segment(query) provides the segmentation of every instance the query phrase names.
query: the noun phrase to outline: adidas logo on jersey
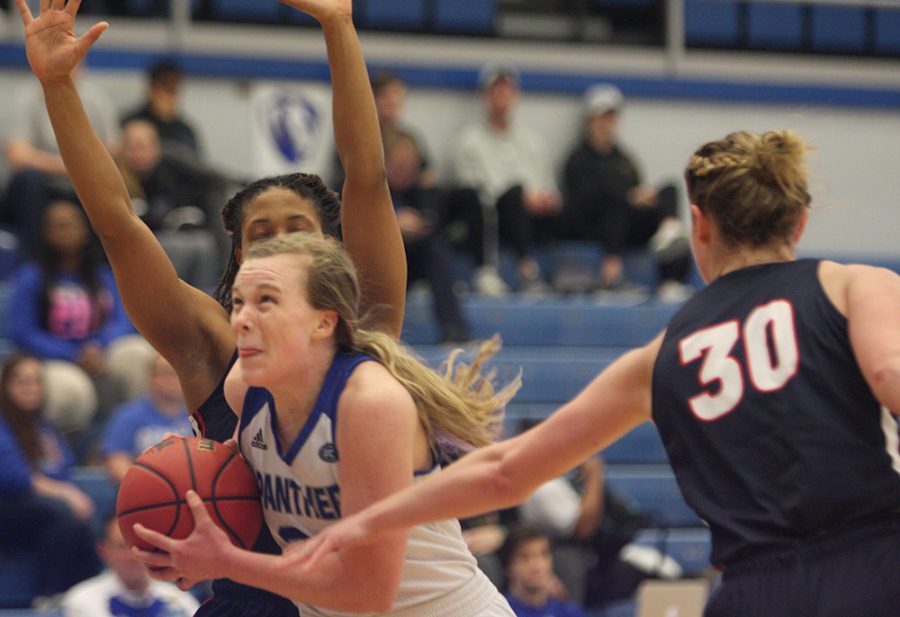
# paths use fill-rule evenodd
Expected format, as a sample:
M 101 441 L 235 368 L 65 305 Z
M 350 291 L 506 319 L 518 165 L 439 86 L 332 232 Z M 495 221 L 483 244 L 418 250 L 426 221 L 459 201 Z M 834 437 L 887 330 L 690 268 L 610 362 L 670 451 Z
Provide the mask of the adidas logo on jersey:
M 251 447 L 257 448 L 266 451 L 268 447 L 264 440 L 263 435 L 262 429 L 260 429 L 251 441 Z

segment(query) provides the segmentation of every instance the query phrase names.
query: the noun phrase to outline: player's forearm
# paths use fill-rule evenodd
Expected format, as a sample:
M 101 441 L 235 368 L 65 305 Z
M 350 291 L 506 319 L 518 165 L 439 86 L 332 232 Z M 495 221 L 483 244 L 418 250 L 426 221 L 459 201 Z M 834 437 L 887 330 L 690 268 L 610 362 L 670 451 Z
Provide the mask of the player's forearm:
M 429 479 L 393 495 L 364 510 L 361 521 L 367 532 L 378 534 L 391 530 L 415 526 L 435 521 L 456 518 L 467 518 L 487 512 L 499 510 L 521 503 L 538 484 L 515 472 L 514 466 L 508 463 L 514 458 L 519 439 L 514 439 L 477 450 L 467 455 Z
M 399 568 L 393 580 L 387 580 L 381 575 L 386 568 L 380 568 L 377 563 L 347 563 L 355 559 L 361 561 L 357 555 L 342 556 L 341 552 L 328 555 L 311 570 L 305 569 L 302 563 L 293 562 L 288 554 L 277 556 L 267 555 L 236 549 L 228 559 L 227 571 L 222 575 L 235 581 L 280 595 L 293 601 L 328 609 L 364 613 L 385 612 L 391 607 L 399 581 Z
M 378 186 L 384 183 L 384 160 L 380 129 L 371 88 L 359 39 L 350 15 L 337 15 L 322 22 L 332 79 L 333 97 L 333 119 L 336 147 L 348 179 L 363 186 L 367 185 Z
M 85 208 L 94 229 L 102 239 L 120 230 L 122 224 L 130 222 L 134 217 L 128 192 L 118 170 L 106 146 L 92 128 L 74 84 L 71 79 L 42 83 L 47 108 L 60 151 L 69 176 Z

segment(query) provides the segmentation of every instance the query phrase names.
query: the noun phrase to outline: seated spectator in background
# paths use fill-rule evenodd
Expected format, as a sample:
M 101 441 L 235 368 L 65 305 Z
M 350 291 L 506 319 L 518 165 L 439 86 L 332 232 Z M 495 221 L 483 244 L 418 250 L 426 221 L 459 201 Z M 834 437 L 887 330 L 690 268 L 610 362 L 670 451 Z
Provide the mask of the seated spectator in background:
M 432 292 L 434 313 L 439 327 L 441 342 L 455 343 L 467 341 L 470 337 L 454 287 L 454 283 L 448 265 L 453 260 L 453 255 L 440 236 L 435 233 L 434 222 L 438 215 L 440 195 L 438 189 L 425 187 L 422 182 L 421 156 L 414 138 L 403 132 L 395 132 L 385 142 L 385 166 L 388 183 L 406 251 L 409 284 L 423 279 L 427 281 Z
M 179 158 L 201 161 L 203 157 L 201 145 L 196 131 L 181 114 L 181 98 L 184 75 L 178 64 L 167 60 L 159 60 L 150 65 L 147 71 L 147 97 L 138 107 L 123 115 L 121 123 L 123 127 L 133 120 L 143 120 L 155 126 L 164 153 Z
M 498 589 L 504 589 L 505 577 L 498 553 L 505 540 L 507 533 L 506 521 L 504 517 L 505 511 L 491 513 L 480 516 L 460 520 L 464 540 L 471 553 L 475 556 L 478 566 Z
M 37 556 L 37 594 L 46 597 L 54 596 L 99 571 L 101 565 L 94 548 L 94 537 L 90 522 L 94 509 L 93 501 L 68 478 L 74 460 L 67 444 L 42 417 L 44 398 L 42 362 L 32 356 L 16 355 L 7 359 L 0 370 L 0 548 L 4 551 L 28 549 Z
M 605 254 L 598 280 L 599 289 L 611 291 L 633 290 L 636 286 L 625 278 L 622 256 L 625 249 L 646 248 L 654 252 L 658 261 L 661 284 L 658 292 L 661 300 L 682 302 L 691 292 L 683 283 L 690 269 L 690 247 L 686 232 L 677 215 L 677 193 L 674 185 L 667 185 L 657 190 L 642 183 L 639 170 L 634 159 L 619 144 L 617 135 L 623 98 L 618 88 L 610 84 L 601 84 L 588 89 L 584 101 L 584 132 L 579 144 L 570 152 L 565 165 L 563 189 L 564 193 L 563 207 L 556 224 L 558 238 L 602 242 Z
M 145 566 L 135 558 L 126 544 L 114 516 L 105 521 L 97 549 L 106 567 L 105 571 L 71 588 L 63 597 L 61 606 L 63 617 L 191 617 L 200 605 L 190 593 L 182 591 L 172 584 L 151 579 Z
M 545 293 L 548 288 L 541 275 L 534 253 L 536 225 L 558 212 L 561 201 L 553 176 L 552 166 L 537 135 L 527 127 L 514 122 L 514 113 L 520 94 L 518 70 L 513 67 L 488 65 L 481 71 L 479 83 L 483 91 L 485 116 L 482 121 L 464 128 L 460 134 L 453 159 L 456 187 L 461 189 L 448 204 L 446 219 L 451 223 L 459 221 L 465 228 L 465 248 L 476 261 L 475 286 L 481 294 L 501 297 L 510 291 L 498 272 L 500 244 L 509 245 L 516 254 L 519 289 L 526 292 Z
M 584 611 L 578 604 L 561 599 L 565 591 L 554 574 L 550 539 L 540 531 L 523 526 L 517 526 L 511 529 L 499 552 L 506 577 L 506 591 L 505 595 L 517 617 L 584 617 Z
M 13 342 L 21 349 L 47 361 L 47 417 L 64 433 L 78 433 L 86 429 L 96 412 L 103 419 L 110 410 L 124 400 L 134 372 L 142 373 L 142 367 L 135 365 L 133 358 L 146 355 L 147 344 L 136 334 L 124 310 L 109 266 L 104 262 L 81 209 L 74 202 L 58 201 L 48 206 L 43 216 L 39 247 L 34 262 L 22 265 L 14 275 L 8 327 Z
M 555 542 L 558 548 L 557 571 L 572 597 L 590 608 L 597 608 L 615 600 L 630 597 L 641 581 L 650 578 L 678 578 L 683 573 L 677 562 L 653 549 L 630 543 L 646 519 L 630 508 L 605 487 L 603 461 L 592 455 L 579 466 L 577 484 L 567 477 L 557 478 L 539 487 L 518 509 L 519 523 L 542 531 Z
M 156 130 L 152 124 L 144 120 L 130 120 L 124 125 L 122 151 L 117 161 L 132 200 L 134 210 L 155 234 L 172 261 L 180 277 L 195 287 L 208 290 L 214 289 L 221 274 L 221 248 L 225 247 L 224 235 L 218 246 L 214 230 L 219 227 L 215 213 L 221 180 L 216 174 L 201 172 L 198 167 L 189 167 L 170 157 L 165 156 Z
M 38 239 L 43 208 L 56 199 L 75 199 L 74 191 L 66 173 L 43 100 L 43 94 L 38 83 L 32 80 L 23 85 L 8 108 L 11 117 L 9 137 L 5 145 L 5 152 L 11 175 L 4 204 L 0 216 L 0 222 L 11 225 L 27 252 L 33 249 Z M 119 133 L 114 106 L 106 92 L 80 78 L 84 71 L 82 64 L 74 75 L 79 77 L 77 85 L 87 113 L 99 136 L 111 150 L 115 151 Z
M 161 441 L 168 432 L 188 436 L 193 434 L 186 406 L 178 377 L 171 365 L 157 353 L 149 364 L 147 395 L 126 403 L 113 411 L 106 425 L 102 441 L 102 453 L 107 470 L 111 478 L 116 484 L 120 483 L 131 464 L 146 448 Z
M 414 140 L 419 154 L 421 171 L 419 182 L 423 187 L 430 188 L 435 185 L 435 180 L 423 139 L 420 133 L 403 120 L 403 112 L 406 101 L 407 86 L 398 74 L 386 70 L 375 74 L 370 80 L 383 144 L 387 144 L 391 139 L 401 133 Z M 338 190 L 342 188 L 344 177 L 343 169 L 339 158 L 335 152 L 331 184 Z

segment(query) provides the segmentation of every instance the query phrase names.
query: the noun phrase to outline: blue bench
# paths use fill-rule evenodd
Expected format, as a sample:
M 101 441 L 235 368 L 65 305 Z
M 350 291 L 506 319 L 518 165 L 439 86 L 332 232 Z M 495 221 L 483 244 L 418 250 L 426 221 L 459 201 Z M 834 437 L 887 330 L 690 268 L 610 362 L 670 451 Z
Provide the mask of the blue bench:
M 493 34 L 495 30 L 496 4 L 494 0 L 435 0 L 434 7 L 433 27 L 437 33 Z
M 609 487 L 618 494 L 633 501 L 640 511 L 650 516 L 651 524 L 660 527 L 698 527 L 702 524 L 698 516 L 684 501 L 671 468 L 667 465 L 608 465 L 606 469 L 606 480 Z
M 866 49 L 866 10 L 858 7 L 840 6 L 815 6 L 811 7 L 812 45 L 813 51 L 825 51 L 855 53 L 863 53 Z
M 381 29 L 421 30 L 425 28 L 427 14 L 424 0 L 364 0 L 360 8 L 359 17 L 362 26 Z
M 878 9 L 875 14 L 875 51 L 878 53 L 891 54 L 900 54 L 900 9 Z
M 684 7 L 685 41 L 689 45 L 731 47 L 737 46 L 739 30 L 738 23 L 738 8 L 736 2 L 717 0 L 686 0 Z
M 803 7 L 792 4 L 773 4 L 752 2 L 747 8 L 747 26 L 748 42 L 750 47 L 778 50 L 795 50 L 801 47 L 803 40 Z
M 611 304 L 599 304 L 589 298 L 576 297 L 567 299 L 553 298 L 537 300 L 522 297 L 499 300 L 474 297 L 464 300 L 463 306 L 475 338 L 486 338 L 500 332 L 505 346 L 553 346 L 629 348 L 647 343 L 662 330 L 676 310 L 676 306 L 651 303 L 634 306 Z M 409 298 L 402 339 L 413 345 L 433 343 L 438 336 L 429 299 Z

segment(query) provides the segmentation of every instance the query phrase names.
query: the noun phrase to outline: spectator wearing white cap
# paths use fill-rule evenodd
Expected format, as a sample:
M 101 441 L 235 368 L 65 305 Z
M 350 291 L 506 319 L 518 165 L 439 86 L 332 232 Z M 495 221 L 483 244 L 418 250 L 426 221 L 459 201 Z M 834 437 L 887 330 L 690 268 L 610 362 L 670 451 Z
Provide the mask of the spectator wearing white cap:
M 510 291 L 497 272 L 499 244 L 509 245 L 514 251 L 517 259 L 518 290 L 543 293 L 549 288 L 541 278 L 538 265 L 533 256 L 535 221 L 557 214 L 561 205 L 561 200 L 544 146 L 535 132 L 514 122 L 514 111 L 521 95 L 519 70 L 512 66 L 489 64 L 482 69 L 478 80 L 483 93 L 485 115 L 481 121 L 463 129 L 459 136 L 453 162 L 456 186 L 465 190 L 459 191 L 449 207 L 450 219 L 463 219 L 467 228 L 466 245 L 478 265 L 475 277 L 476 289 L 483 294 L 497 296 Z
M 659 299 L 666 301 L 682 301 L 689 295 L 689 290 L 683 283 L 690 266 L 689 242 L 677 214 L 677 192 L 674 184 L 653 188 L 643 183 L 635 159 L 619 145 L 617 134 L 624 98 L 620 90 L 613 84 L 597 84 L 588 89 L 584 97 L 584 131 L 579 142 L 568 156 L 564 172 L 564 204 L 557 222 L 557 235 L 562 239 L 595 241 L 602 244 L 605 254 L 600 270 L 597 285 L 602 291 L 633 291 L 637 286 L 625 278 L 622 255 L 626 250 L 646 248 L 654 251 L 658 264 L 661 283 L 658 290 Z

